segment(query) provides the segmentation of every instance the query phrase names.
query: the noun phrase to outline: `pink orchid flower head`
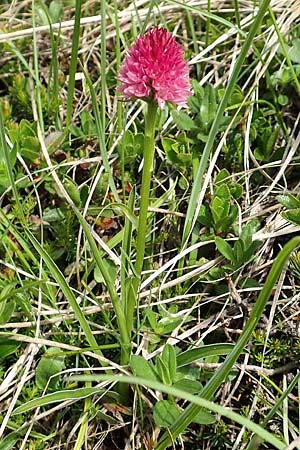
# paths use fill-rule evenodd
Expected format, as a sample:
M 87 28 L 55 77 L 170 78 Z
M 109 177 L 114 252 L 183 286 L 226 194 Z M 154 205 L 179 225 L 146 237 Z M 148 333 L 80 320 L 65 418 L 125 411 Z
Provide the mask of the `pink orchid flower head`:
M 154 99 L 162 109 L 167 101 L 168 102 L 185 107 L 187 106 L 187 99 L 191 94 L 191 88 L 187 61 L 182 57 L 184 56 L 182 47 L 177 43 L 173 35 L 163 28 L 154 27 L 150 29 L 143 35 L 139 36 L 134 44 L 130 49 L 128 54 L 120 68 L 120 73 L 118 78 L 121 83 L 118 89 L 125 98 L 140 98 L 146 100 Z

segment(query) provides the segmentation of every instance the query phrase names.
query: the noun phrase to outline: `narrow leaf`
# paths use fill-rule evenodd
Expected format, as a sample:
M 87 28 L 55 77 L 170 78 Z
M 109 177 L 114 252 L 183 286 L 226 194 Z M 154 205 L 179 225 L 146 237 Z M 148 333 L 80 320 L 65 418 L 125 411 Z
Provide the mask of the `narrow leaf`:
M 95 394 L 107 394 L 116 401 L 119 397 L 118 393 L 112 392 L 107 392 L 107 390 L 100 388 L 85 387 L 72 390 L 65 390 L 59 391 L 31 400 L 20 406 L 15 409 L 12 415 L 20 414 L 31 410 L 35 408 L 43 406 L 47 406 L 54 403 L 62 402 L 68 400 L 80 400 L 91 396 Z
M 163 361 L 168 369 L 169 374 L 172 382 L 175 379 L 176 375 L 176 353 L 175 349 L 172 345 L 168 344 L 167 343 L 164 347 L 161 357 Z
M 212 344 L 210 345 L 206 345 L 198 348 L 194 348 L 181 353 L 177 357 L 177 367 L 183 367 L 192 363 L 200 359 L 204 358 L 208 356 L 218 355 L 226 355 L 232 351 L 235 345 L 232 344 Z

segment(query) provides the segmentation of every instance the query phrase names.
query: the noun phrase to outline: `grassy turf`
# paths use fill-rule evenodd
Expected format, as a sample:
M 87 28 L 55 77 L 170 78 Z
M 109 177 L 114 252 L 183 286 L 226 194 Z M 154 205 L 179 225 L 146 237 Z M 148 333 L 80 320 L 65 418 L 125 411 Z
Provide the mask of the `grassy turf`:
M 1 1 L 0 15 L 0 450 L 101 449 L 248 449 L 299 448 L 299 295 L 300 273 L 299 228 L 300 220 L 299 169 L 300 12 L 297 0 L 193 1 L 150 1 L 35 0 L 29 1 Z M 146 105 L 144 101 L 124 101 L 116 89 L 120 64 L 137 36 L 153 25 L 163 26 L 175 35 L 189 63 L 193 94 L 185 111 L 168 104 L 155 121 L 155 152 L 146 230 L 144 262 L 137 232 L 141 201 L 141 191 Z

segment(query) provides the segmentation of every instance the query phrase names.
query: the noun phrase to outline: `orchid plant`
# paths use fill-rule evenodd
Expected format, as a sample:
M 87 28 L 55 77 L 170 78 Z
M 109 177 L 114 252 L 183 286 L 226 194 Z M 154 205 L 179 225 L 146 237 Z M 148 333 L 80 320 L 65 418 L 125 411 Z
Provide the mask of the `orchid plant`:
M 3 150 L 2 163 L 5 176 L 5 190 L 12 191 L 18 213 L 16 230 L 10 214 L 5 214 L 6 209 L 0 209 L 1 219 L 5 231 L 3 235 L 15 250 L 15 241 L 24 247 L 24 258 L 21 250 L 19 258 L 24 260 L 27 268 L 30 268 L 26 258 L 33 261 L 35 269 L 40 266 L 34 252 L 40 256 L 41 266 L 39 278 L 33 281 L 30 273 L 29 288 L 37 286 L 39 290 L 39 306 L 45 291 L 47 296 L 51 297 L 54 307 L 56 301 L 49 278 L 53 277 L 60 291 L 66 298 L 77 320 L 89 346 L 84 352 L 100 361 L 106 374 L 98 375 L 84 365 L 84 375 L 71 378 L 76 381 L 85 381 L 85 388 L 69 389 L 71 383 L 66 390 L 48 394 L 22 403 L 24 396 L 20 398 L 20 404 L 14 409 L 14 403 L 18 396 L 13 394 L 13 401 L 9 406 L 8 412 L 14 410 L 14 414 L 23 414 L 34 408 L 44 406 L 58 400 L 84 399 L 84 408 L 79 431 L 74 450 L 78 450 L 84 446 L 89 432 L 89 421 L 91 417 L 105 417 L 101 410 L 94 407 L 90 395 L 99 394 L 110 401 L 109 388 L 104 390 L 100 386 L 91 387 L 90 383 L 94 381 L 117 382 L 120 396 L 111 390 L 111 399 L 114 408 L 115 402 L 128 404 L 130 399 L 130 391 L 126 383 L 133 385 L 144 386 L 168 395 L 168 401 L 160 400 L 153 406 L 154 428 L 155 440 L 150 441 L 147 447 L 162 450 L 175 445 L 174 442 L 181 433 L 185 432 L 188 426 L 197 419 L 204 408 L 226 417 L 244 426 L 280 450 L 287 447 L 282 439 L 264 430 L 279 404 L 284 401 L 292 390 L 299 378 L 285 390 L 281 399 L 265 418 L 261 427 L 245 417 L 217 404 L 212 401 L 220 386 L 230 375 L 233 367 L 251 339 L 266 305 L 274 291 L 274 287 L 290 254 L 300 245 L 300 237 L 295 238 L 288 243 L 278 255 L 266 281 L 253 307 L 237 342 L 223 352 L 228 355 L 222 364 L 203 385 L 192 386 L 196 395 L 192 395 L 183 384 L 175 385 L 178 380 L 176 369 L 189 365 L 213 350 L 208 344 L 198 349 L 196 344 L 186 352 L 167 343 L 156 357 L 144 361 L 139 370 L 134 370 L 142 356 L 134 354 L 135 332 L 138 328 L 138 314 L 142 275 L 145 268 L 145 259 L 146 237 L 150 230 L 148 216 L 152 174 L 154 169 L 155 143 L 159 111 L 165 108 L 166 104 L 170 104 L 174 107 L 187 108 L 188 99 L 192 92 L 188 66 L 183 49 L 172 34 L 162 27 L 153 27 L 137 38 L 120 68 L 118 79 L 120 84 L 118 90 L 124 101 L 144 101 L 145 108 L 143 150 L 143 168 L 141 186 L 139 193 L 139 210 L 138 219 L 130 212 L 134 210 L 135 194 L 133 189 L 129 196 L 128 206 L 121 204 L 107 157 L 104 139 L 106 127 L 105 122 L 106 111 L 105 104 L 106 87 L 105 82 L 105 50 L 106 46 L 105 33 L 105 20 L 101 20 L 101 96 L 101 118 L 98 109 L 98 99 L 89 76 L 85 73 L 93 103 L 95 119 L 95 128 L 92 134 L 98 134 L 102 159 L 112 194 L 118 203 L 112 206 L 127 212 L 124 229 L 119 234 L 118 245 L 123 235 L 121 263 L 121 295 L 110 273 L 111 263 L 104 257 L 105 251 L 99 248 L 88 223 L 80 209 L 85 204 L 83 200 L 87 191 L 72 191 L 72 183 L 61 183 L 49 156 L 49 148 L 44 144 L 42 148 L 43 153 L 42 164 L 46 161 L 48 169 L 61 192 L 77 218 L 87 239 L 90 252 L 94 258 L 95 265 L 101 276 L 97 283 L 104 283 L 117 320 L 118 334 L 113 328 L 113 338 L 117 334 L 120 342 L 100 345 L 90 325 L 90 321 L 77 297 L 77 291 L 69 283 L 55 261 L 47 251 L 46 242 L 33 232 L 33 223 L 28 227 L 27 219 L 23 211 L 25 202 L 21 199 L 13 168 L 16 157 L 15 146 L 10 149 L 0 107 L 0 145 Z M 230 97 L 233 92 L 247 55 L 263 19 L 269 7 L 270 0 L 262 0 L 247 34 L 241 32 L 241 47 L 222 97 L 211 114 L 212 118 L 208 123 L 200 159 L 194 169 L 194 178 L 188 204 L 181 240 L 181 251 L 188 243 L 201 210 L 204 174 L 207 169 L 207 163 L 212 152 L 218 131 L 223 120 Z M 218 251 L 229 261 L 232 269 L 236 270 L 251 258 L 256 248 L 256 242 L 252 241 L 252 231 L 246 225 L 239 240 L 232 246 L 219 236 L 215 240 Z M 76 11 L 68 92 L 68 101 L 66 119 L 66 137 L 71 128 L 79 33 L 81 1 L 76 1 Z M 56 387 L 56 372 L 64 369 L 64 361 L 60 352 L 57 356 L 59 365 L 55 367 L 54 358 L 57 353 L 57 348 L 47 353 L 47 358 L 42 358 L 37 370 L 37 386 L 41 389 L 45 389 L 49 380 L 49 388 Z M 36 90 L 35 94 L 39 101 L 37 126 L 34 130 L 34 143 L 44 143 L 44 131 L 40 92 L 37 50 L 35 37 L 34 41 L 34 58 Z M 129 366 L 134 376 L 111 373 L 115 366 L 102 353 L 102 349 L 119 349 L 120 344 L 120 362 L 122 366 Z M 217 231 L 223 231 L 225 224 L 221 221 L 230 205 L 230 197 L 224 209 L 222 204 L 223 198 L 215 191 L 216 205 L 213 225 Z M 14 423 L 8 420 L 11 415 L 7 414 L 7 423 L 14 430 L 0 448 L 12 448 L 19 436 L 15 431 Z M 167 423 L 167 427 L 156 421 L 155 416 L 161 404 L 173 419 Z M 132 227 L 136 227 L 136 253 L 134 263 L 130 263 Z M 40 343 L 52 341 L 39 341 L 40 332 L 38 319 L 37 324 L 34 348 Z M 142 402 L 134 402 L 133 417 L 138 409 L 144 414 Z M 22 415 L 24 424 L 19 438 L 23 438 L 24 426 L 35 423 Z M 106 18 L 106 2 L 101 2 L 101 18 Z M 187 401 L 190 405 L 180 404 L 180 410 L 175 403 L 178 398 Z M 157 438 L 157 427 L 168 429 Z M 4 292 L 1 304 L 5 307 L 8 295 Z M 0 438 L 5 426 L 6 417 L 1 423 Z M 16 342 L 28 340 L 26 336 L 20 335 Z M 20 156 L 26 157 L 24 150 L 20 142 Z M 19 223 L 22 225 L 25 237 L 18 231 Z M 167 410 L 171 406 L 175 406 L 175 414 Z M 153 329 L 155 333 L 168 335 L 169 332 L 157 331 Z M 126 226 L 130 223 L 131 231 L 126 233 Z M 119 414 L 120 405 L 116 405 L 115 412 Z M 115 318 L 108 317 L 113 327 Z M 251 439 L 249 449 L 255 447 Z M 193 350 L 200 351 L 195 358 Z M 151 311 L 154 316 L 152 322 L 156 321 L 155 312 Z M 18 285 L 13 285 L 13 289 L 19 290 Z M 57 122 L 61 121 L 57 111 Z M 125 260 L 127 268 L 122 267 Z M 21 270 L 19 275 L 27 274 Z M 43 378 L 43 369 L 47 376 Z M 81 354 L 82 348 L 76 350 Z M 243 254 L 239 251 L 242 245 Z M 216 356 L 219 350 L 216 345 Z M 221 210 L 221 220 L 218 214 Z M 40 152 L 39 146 L 36 155 Z M 17 178 L 18 182 L 24 179 Z M 48 271 L 44 270 L 43 263 Z M 73 429 L 73 435 L 77 425 Z M 22 422 L 18 419 L 17 424 Z M 41 313 L 38 306 L 37 311 Z
M 153 161 L 155 149 L 155 126 L 158 108 L 163 109 L 167 102 L 183 107 L 187 107 L 187 100 L 191 93 L 191 87 L 187 62 L 184 58 L 184 53 L 182 48 L 176 41 L 175 37 L 164 28 L 154 27 L 138 38 L 131 48 L 120 69 L 119 80 L 121 84 L 117 90 L 127 99 L 141 99 L 147 103 L 147 111 L 145 117 L 144 150 L 143 155 L 144 159 L 141 190 L 140 195 L 140 208 L 137 232 L 136 257 L 132 287 L 129 291 L 132 299 L 124 299 L 124 305 L 132 304 L 132 307 L 126 308 L 129 334 L 132 334 L 134 314 L 143 266 L 145 251 L 145 244 L 147 229 L 147 215 L 149 204 L 149 197 L 153 167 Z M 125 352 L 121 362 L 124 364 L 128 363 L 129 353 Z

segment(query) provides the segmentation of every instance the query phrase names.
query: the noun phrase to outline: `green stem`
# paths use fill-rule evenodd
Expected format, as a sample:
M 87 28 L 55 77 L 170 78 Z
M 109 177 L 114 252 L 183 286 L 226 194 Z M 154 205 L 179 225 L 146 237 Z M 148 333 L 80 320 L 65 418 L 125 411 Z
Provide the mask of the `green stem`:
M 111 280 L 109 273 L 101 255 L 99 251 L 96 243 L 90 231 L 89 226 L 86 221 L 77 208 L 73 207 L 73 210 L 79 220 L 88 241 L 96 263 L 99 268 L 102 275 L 104 279 L 105 284 L 108 290 L 115 314 L 117 319 L 120 336 L 121 352 L 121 360 L 123 364 L 128 364 L 131 348 L 131 343 L 129 334 L 127 331 L 126 319 L 124 315 L 122 304 L 114 285 Z
M 139 280 L 143 267 L 145 248 L 145 242 L 147 227 L 147 215 L 149 203 L 149 199 L 151 178 L 153 168 L 154 148 L 155 123 L 157 108 L 156 102 L 152 101 L 148 105 L 148 109 L 145 120 L 145 129 L 144 152 L 144 164 L 143 169 L 140 205 L 139 217 L 137 235 L 137 250 L 135 268 L 136 274 Z
M 106 70 L 107 66 L 106 49 L 106 1 L 102 0 L 101 3 L 101 113 L 102 127 L 104 132 L 106 127 L 105 123 L 106 121 Z
M 125 312 L 127 324 L 127 329 L 130 336 L 132 332 L 135 312 L 138 301 L 138 297 L 137 295 L 140 283 L 141 275 L 143 267 L 145 250 L 145 244 L 147 228 L 147 218 L 151 180 L 153 165 L 154 151 L 155 147 L 154 143 L 155 131 L 155 123 L 157 110 L 157 106 L 156 102 L 152 101 L 148 103 L 148 107 L 145 119 L 144 153 L 144 162 L 142 178 L 142 184 L 140 196 L 140 206 L 138 226 L 137 229 L 136 260 L 134 268 L 134 277 L 126 295 L 127 297 L 125 304 Z M 129 361 L 122 361 L 123 365 Z

